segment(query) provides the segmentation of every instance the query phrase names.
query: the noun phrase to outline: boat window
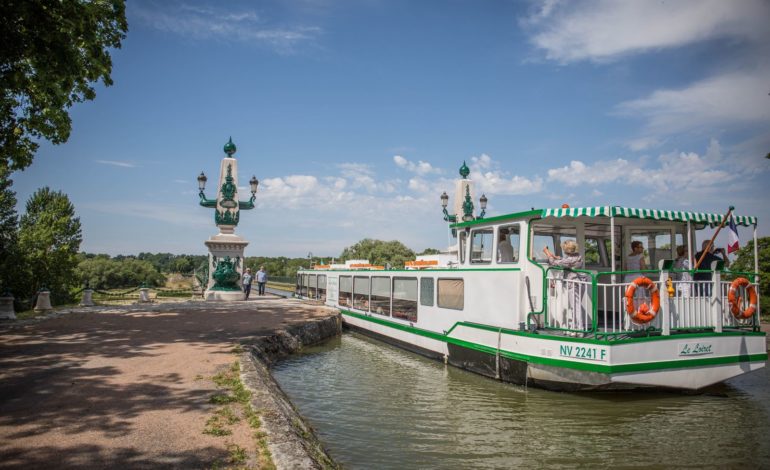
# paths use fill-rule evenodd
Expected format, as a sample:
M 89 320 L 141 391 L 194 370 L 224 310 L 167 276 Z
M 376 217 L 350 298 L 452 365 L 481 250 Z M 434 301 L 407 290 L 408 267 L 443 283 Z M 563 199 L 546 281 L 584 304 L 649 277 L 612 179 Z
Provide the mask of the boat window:
M 318 296 L 320 300 L 325 301 L 326 299 L 326 275 L 319 275 L 318 278 L 318 292 L 319 296 Z
M 585 255 L 584 257 L 586 266 L 600 266 L 605 264 L 601 262 L 602 257 L 601 257 L 599 241 L 595 238 L 591 238 L 585 237 Z
M 301 274 L 298 273 L 296 277 L 296 289 L 295 291 L 296 295 L 301 295 Z
M 543 251 L 544 247 L 548 247 L 552 251 L 554 251 L 556 243 L 555 243 L 553 234 L 541 234 L 535 233 L 533 239 L 531 258 L 535 261 L 542 263 L 547 263 L 547 257 Z
M 313 299 L 317 299 L 317 276 L 313 274 L 312 274 L 308 276 L 309 285 L 308 288 L 308 296 Z
M 369 293 L 370 281 L 369 277 L 355 276 L 353 286 L 353 307 L 362 310 L 369 310 Z
M 519 250 L 519 242 L 520 238 L 518 225 L 512 225 L 510 226 L 501 227 L 498 229 L 497 258 L 497 263 L 513 263 L 518 262 Z
M 352 280 L 351 276 L 340 276 L 339 281 L 339 295 L 338 304 L 342 306 L 351 306 L 352 290 Z
M 442 308 L 461 310 L 464 308 L 464 279 L 438 279 L 438 306 Z
M 481 263 L 491 263 L 493 252 L 493 233 L 492 229 L 486 229 L 482 230 L 476 230 L 472 232 L 471 255 L 470 259 L 472 263 L 480 264 Z
M 401 318 L 412 322 L 417 321 L 417 278 L 405 278 L 395 277 L 393 280 L 393 305 L 392 316 L 395 318 Z
M 434 306 L 434 278 L 425 277 L 420 279 L 420 304 L 424 306 Z
M 390 296 L 391 292 L 390 279 L 389 277 L 371 277 L 371 304 L 370 311 L 381 315 L 390 316 Z
M 302 278 L 302 288 L 301 292 L 302 296 L 307 296 L 308 294 L 308 275 L 303 273 Z
M 464 231 L 459 233 L 459 250 L 460 264 L 464 264 L 465 263 L 466 251 L 466 234 Z
M 647 269 L 657 269 L 659 261 L 665 259 L 674 259 L 674 248 L 672 245 L 672 231 L 667 228 L 661 228 L 657 229 L 631 229 L 631 242 L 640 241 L 644 247 L 644 258 Z M 628 249 L 630 251 L 630 245 Z

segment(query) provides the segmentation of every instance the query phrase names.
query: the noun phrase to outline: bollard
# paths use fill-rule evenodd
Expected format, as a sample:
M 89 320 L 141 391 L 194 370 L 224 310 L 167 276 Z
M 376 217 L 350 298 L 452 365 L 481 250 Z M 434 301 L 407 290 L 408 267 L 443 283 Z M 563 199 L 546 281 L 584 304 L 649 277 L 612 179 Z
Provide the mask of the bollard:
M 83 290 L 83 296 L 81 301 L 79 305 L 82 306 L 86 306 L 90 307 L 95 305 L 92 299 L 93 290 L 89 288 L 87 288 Z
M 50 301 L 50 291 L 45 288 L 41 288 L 41 289 L 38 293 L 37 300 L 34 309 L 35 312 L 42 312 L 52 310 L 52 307 Z
M 150 300 L 149 293 L 149 288 L 144 287 L 139 290 L 140 296 L 139 303 L 151 303 L 152 301 Z
M 13 295 L 7 292 L 0 296 L 0 320 L 5 319 L 12 320 L 16 319 L 13 303 L 14 299 Z

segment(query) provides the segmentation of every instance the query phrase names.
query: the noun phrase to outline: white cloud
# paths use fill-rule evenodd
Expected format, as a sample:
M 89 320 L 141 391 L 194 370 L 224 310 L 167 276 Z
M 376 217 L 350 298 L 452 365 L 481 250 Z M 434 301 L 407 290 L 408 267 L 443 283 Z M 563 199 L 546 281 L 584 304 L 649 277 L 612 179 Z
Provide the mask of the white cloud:
M 768 37 L 767 19 L 770 15 L 770 3 L 760 0 L 725 1 L 721 0 L 681 0 L 665 2 L 645 1 L 596 0 L 570 3 L 549 1 L 539 10 L 523 21 L 523 25 L 532 29 L 531 43 L 544 51 L 548 59 L 563 63 L 587 60 L 600 62 L 615 59 L 621 56 L 653 50 L 678 47 L 701 41 L 718 38 L 735 38 L 761 42 Z
M 653 137 L 648 136 L 646 137 L 642 137 L 630 140 L 626 143 L 626 147 L 635 152 L 646 150 L 653 148 L 658 147 L 663 143 L 659 138 Z
M 318 27 L 301 25 L 284 27 L 272 26 L 266 20 L 250 10 L 236 11 L 226 11 L 213 8 L 192 6 L 170 2 L 150 5 L 133 5 L 129 10 L 130 16 L 155 29 L 197 39 L 210 39 L 231 40 L 268 46 L 280 53 L 293 53 L 300 44 L 312 44 L 323 31 Z
M 136 166 L 135 164 L 123 161 L 101 160 L 93 160 L 97 163 L 114 166 L 125 168 L 135 168 Z
M 592 185 L 609 183 L 622 179 L 631 178 L 635 175 L 639 175 L 640 170 L 639 165 L 620 158 L 612 161 L 598 161 L 591 165 L 587 165 L 581 161 L 572 160 L 569 165 L 559 168 L 548 170 L 548 180 L 562 183 L 568 186 Z
M 470 179 L 477 183 L 478 189 L 488 196 L 493 195 L 525 195 L 540 192 L 542 189 L 542 179 L 536 176 L 532 179 L 516 175 L 511 176 L 508 172 L 498 169 L 499 165 L 488 154 L 481 154 L 480 156 L 471 158 L 471 170 Z
M 619 115 L 644 117 L 647 121 L 646 126 L 648 132 L 657 135 L 668 135 L 712 126 L 716 127 L 755 123 L 770 122 L 770 96 L 768 98 L 770 69 L 748 72 L 735 72 L 708 78 L 681 89 L 671 89 L 657 90 L 646 97 L 621 103 L 616 108 Z
M 397 166 L 411 172 L 415 173 L 419 175 L 424 175 L 432 173 L 438 173 L 441 171 L 433 167 L 430 163 L 421 161 L 414 163 L 399 155 L 396 155 L 392 158 Z

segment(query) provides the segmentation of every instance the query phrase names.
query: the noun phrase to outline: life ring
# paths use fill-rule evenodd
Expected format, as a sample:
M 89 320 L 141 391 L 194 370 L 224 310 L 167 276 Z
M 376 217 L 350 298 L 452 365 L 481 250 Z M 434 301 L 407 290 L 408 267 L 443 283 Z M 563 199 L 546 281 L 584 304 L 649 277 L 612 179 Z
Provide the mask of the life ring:
M 732 282 L 728 294 L 728 299 L 733 316 L 737 319 L 746 319 L 750 318 L 755 314 L 757 306 L 757 295 L 755 286 L 751 284 L 747 278 L 739 277 Z M 749 305 L 745 310 L 741 311 L 742 297 L 736 294 L 739 287 L 745 287 L 749 298 Z
M 638 324 L 644 324 L 648 323 L 655 318 L 660 309 L 660 295 L 657 286 L 653 281 L 646 277 L 639 277 L 631 282 L 628 286 L 625 293 L 626 301 L 626 309 L 632 320 Z M 634 301 L 634 297 L 637 287 L 647 288 L 651 296 L 651 307 L 643 302 L 637 311 Z

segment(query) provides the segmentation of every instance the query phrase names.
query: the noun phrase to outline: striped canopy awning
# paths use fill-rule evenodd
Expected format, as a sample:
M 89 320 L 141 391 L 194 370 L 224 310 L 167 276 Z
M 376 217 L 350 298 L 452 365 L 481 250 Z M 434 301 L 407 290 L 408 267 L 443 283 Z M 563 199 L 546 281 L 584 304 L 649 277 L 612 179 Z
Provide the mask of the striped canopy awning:
M 608 217 L 613 216 L 618 217 L 676 221 L 703 223 L 711 225 L 719 225 L 724 217 L 724 214 L 704 213 L 694 212 L 631 208 L 616 206 L 597 206 L 593 207 L 559 208 L 542 209 L 542 217 L 577 217 L 581 216 L 594 217 Z M 733 214 L 737 225 L 750 226 L 757 224 L 757 218 L 752 216 L 742 216 Z

